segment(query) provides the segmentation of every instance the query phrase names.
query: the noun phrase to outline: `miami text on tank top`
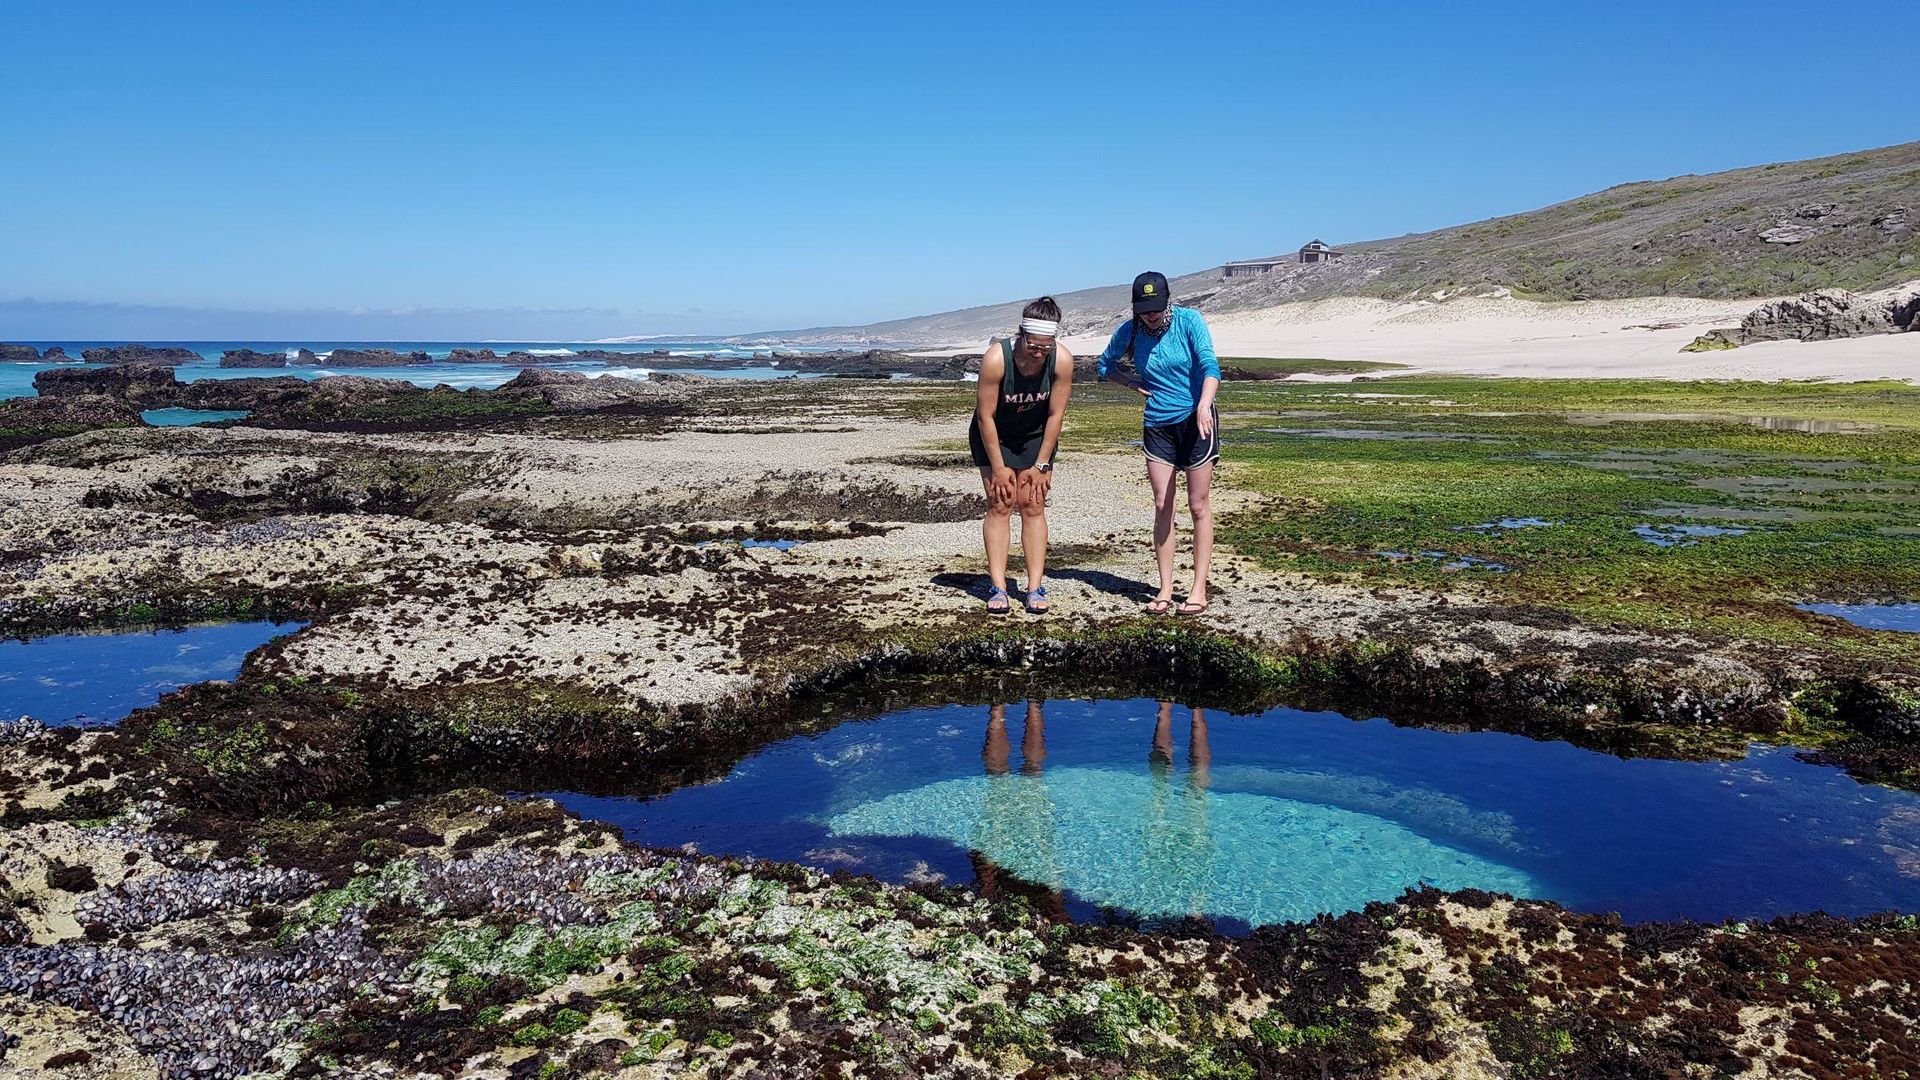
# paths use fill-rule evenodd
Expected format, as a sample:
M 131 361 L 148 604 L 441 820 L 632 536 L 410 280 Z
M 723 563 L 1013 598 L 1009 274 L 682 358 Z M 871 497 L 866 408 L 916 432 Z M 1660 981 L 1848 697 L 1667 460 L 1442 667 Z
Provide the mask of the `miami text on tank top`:
M 1032 377 L 1021 373 L 1015 360 L 1013 339 L 1005 339 L 1001 342 L 1005 372 L 1001 382 L 1000 399 L 996 412 L 996 422 L 1001 417 L 1037 411 L 1043 416 L 1049 403 L 1057 355 L 1057 346 L 1050 349 L 1046 361 Z

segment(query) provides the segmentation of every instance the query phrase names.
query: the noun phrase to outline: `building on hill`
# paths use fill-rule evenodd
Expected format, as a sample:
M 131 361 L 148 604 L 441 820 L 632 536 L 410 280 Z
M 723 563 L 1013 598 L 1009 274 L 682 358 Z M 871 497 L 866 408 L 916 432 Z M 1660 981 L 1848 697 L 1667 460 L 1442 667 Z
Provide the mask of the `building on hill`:
M 1305 264 L 1333 261 L 1341 257 L 1343 253 L 1330 247 L 1319 239 L 1315 239 L 1298 250 L 1298 263 Z
M 1264 259 L 1235 261 L 1222 264 L 1221 277 L 1226 280 L 1250 278 L 1272 273 L 1277 268 L 1297 263 L 1306 264 L 1329 262 L 1341 257 L 1344 253 L 1332 248 L 1319 239 L 1315 239 L 1300 248 L 1295 256 L 1283 256 Z
M 1222 279 L 1247 278 L 1271 273 L 1275 267 L 1291 264 L 1292 260 L 1286 257 L 1277 257 L 1270 259 L 1248 260 L 1225 263 L 1222 268 Z

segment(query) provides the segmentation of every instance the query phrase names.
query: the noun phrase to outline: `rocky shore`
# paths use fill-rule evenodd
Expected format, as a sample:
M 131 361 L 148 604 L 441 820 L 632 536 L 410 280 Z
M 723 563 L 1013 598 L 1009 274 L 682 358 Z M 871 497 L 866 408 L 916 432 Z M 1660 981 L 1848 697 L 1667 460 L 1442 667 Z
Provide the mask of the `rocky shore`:
M 1451 730 L 1482 726 L 1624 753 L 1737 758 L 1753 736 L 1802 739 L 1864 776 L 1911 768 L 1920 709 L 1916 672 L 1760 641 L 1588 625 L 1494 602 L 1473 587 L 1390 589 L 1264 569 L 1226 552 L 1212 609 L 1182 624 L 1142 619 L 1145 503 L 1133 453 L 1080 452 L 1055 498 L 1055 616 L 983 626 L 976 595 L 979 495 L 951 421 L 958 387 L 909 383 L 882 403 L 848 383 L 603 379 L 531 369 L 495 392 L 428 390 L 379 380 L 262 378 L 228 389 L 113 369 L 51 372 L 39 409 L 251 402 L 267 424 L 202 430 L 105 427 L 10 450 L 0 468 L 0 630 L 17 633 L 273 610 L 314 622 L 253 655 L 235 682 L 189 688 L 107 730 L 0 729 L 0 1019 L 9 1067 L 91 1069 L 100 1075 L 627 1076 L 908 1076 L 1443 1077 L 1899 1074 L 1920 1056 L 1920 928 L 1911 914 L 1713 926 L 1637 924 L 1484 893 L 1419 890 L 1362 911 L 1225 938 L 1198 924 L 1153 929 L 1061 923 L 1035 895 L 896 886 L 780 864 L 638 849 L 544 801 L 499 793 L 611 783 L 644 791 L 709 777 L 768 740 L 868 709 L 1025 691 L 1163 693 L 1225 705 L 1316 704 Z M 808 537 L 789 552 L 705 542 L 725 536 Z M 1227 485 L 1214 501 L 1228 515 L 1259 498 Z

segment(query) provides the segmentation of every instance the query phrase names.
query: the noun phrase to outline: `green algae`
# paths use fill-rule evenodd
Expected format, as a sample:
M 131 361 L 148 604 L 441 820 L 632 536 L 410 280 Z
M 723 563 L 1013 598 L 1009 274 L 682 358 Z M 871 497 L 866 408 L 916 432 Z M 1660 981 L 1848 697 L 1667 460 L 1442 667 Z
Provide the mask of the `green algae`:
M 1267 498 L 1223 520 L 1220 538 L 1272 567 L 1428 587 L 1457 583 L 1457 577 L 1425 562 L 1389 563 L 1379 551 L 1438 550 L 1501 562 L 1511 573 L 1480 576 L 1474 586 L 1505 603 L 1556 608 L 1588 620 L 1780 642 L 1845 655 L 1914 662 L 1920 647 L 1898 635 L 1832 631 L 1793 608 L 1804 597 L 1856 598 L 1920 593 L 1920 544 L 1881 533 L 1904 514 L 1902 492 L 1920 480 L 1920 391 L 1903 383 L 1665 383 L 1646 380 L 1503 380 L 1460 377 L 1400 376 L 1347 385 L 1237 384 L 1225 393 L 1233 414 L 1225 426 L 1229 480 Z M 1766 529 L 1661 551 L 1640 542 L 1631 529 L 1676 507 L 1779 516 Z M 1114 445 L 1138 420 L 1127 411 L 1094 403 L 1077 415 L 1072 448 Z M 1778 416 L 1879 425 L 1872 431 L 1829 433 L 1758 429 L 1740 417 Z M 1412 426 L 1444 437 L 1417 443 L 1319 438 L 1314 432 L 1359 426 L 1387 430 Z M 1477 524 L 1516 514 L 1550 519 L 1551 528 L 1476 532 Z M 1703 417 L 1594 426 L 1578 419 L 1606 413 Z M 1286 434 L 1262 429 L 1283 412 L 1294 412 Z
M 1089 1053 L 1116 1057 L 1126 1055 L 1134 1045 L 1172 1027 L 1177 1013 L 1166 1001 L 1140 988 L 1102 978 L 1058 996 L 1030 1002 L 1022 1014 L 1022 1020 L 1036 1028 L 1050 1029 L 1053 1034 Z
M 608 960 L 627 951 L 635 937 L 661 928 L 655 905 L 634 900 L 617 908 L 609 922 L 595 926 L 565 926 L 551 929 L 526 921 L 505 932 L 496 926 L 457 926 L 444 929 L 410 969 L 416 978 L 443 984 L 459 976 L 490 978 L 515 975 L 537 990 L 556 984 L 572 974 L 594 970 Z

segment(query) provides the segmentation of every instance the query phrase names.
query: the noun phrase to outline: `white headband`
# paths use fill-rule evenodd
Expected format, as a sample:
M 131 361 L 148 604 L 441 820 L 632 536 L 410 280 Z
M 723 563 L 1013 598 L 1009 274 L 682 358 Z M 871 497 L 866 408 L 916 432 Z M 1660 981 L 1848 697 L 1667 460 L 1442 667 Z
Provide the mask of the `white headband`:
M 1035 336 L 1054 337 L 1058 335 L 1060 325 L 1058 321 L 1052 321 L 1029 318 L 1022 318 L 1019 328 L 1023 333 Z

